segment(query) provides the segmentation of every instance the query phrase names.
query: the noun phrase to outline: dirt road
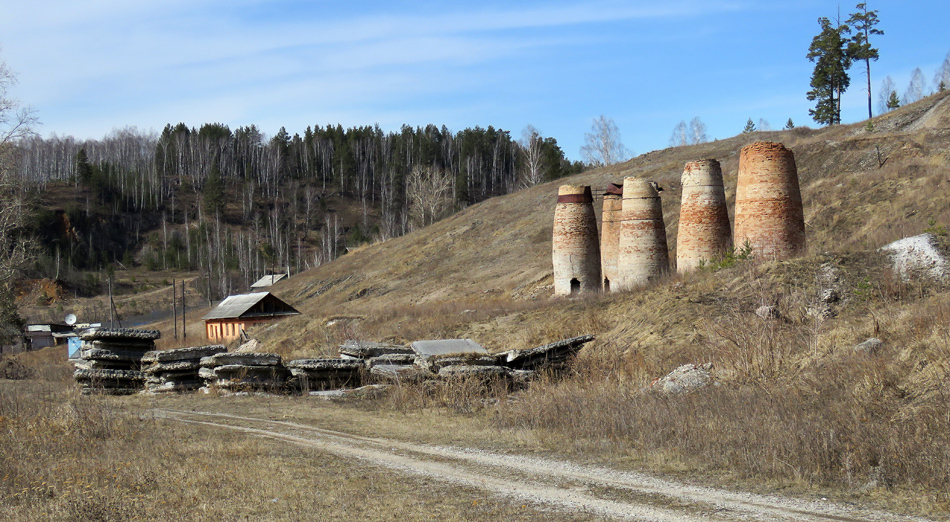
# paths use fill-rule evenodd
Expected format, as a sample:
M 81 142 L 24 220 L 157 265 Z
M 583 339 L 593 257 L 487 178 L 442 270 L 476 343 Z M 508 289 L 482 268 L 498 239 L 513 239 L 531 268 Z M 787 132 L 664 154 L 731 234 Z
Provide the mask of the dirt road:
M 679 483 L 640 473 L 624 472 L 565 461 L 453 447 L 417 444 L 388 439 L 364 437 L 288 422 L 218 413 L 192 412 L 160 409 L 151 411 L 157 418 L 236 431 L 307 447 L 391 469 L 396 473 L 410 473 L 453 484 L 475 487 L 520 503 L 531 503 L 548 510 L 575 513 L 582 512 L 609 519 L 657 521 L 737 520 L 872 521 L 923 520 L 819 501 L 812 502 L 723 490 Z

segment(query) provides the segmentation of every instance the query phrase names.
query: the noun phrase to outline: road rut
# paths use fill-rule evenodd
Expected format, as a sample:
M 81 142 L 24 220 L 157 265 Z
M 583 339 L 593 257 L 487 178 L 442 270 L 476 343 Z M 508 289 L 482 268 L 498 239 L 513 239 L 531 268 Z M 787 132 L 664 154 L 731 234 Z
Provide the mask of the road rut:
M 391 469 L 398 473 L 410 473 L 449 483 L 473 487 L 520 502 L 529 502 L 551 510 L 573 513 L 582 512 L 611 519 L 652 521 L 741 520 L 835 521 L 845 522 L 868 521 L 926 520 L 821 501 L 808 501 L 747 493 L 681 483 L 636 472 L 629 472 L 553 459 L 500 453 L 475 449 L 413 443 L 383 438 L 361 436 L 284 421 L 217 413 L 157 409 L 151 411 L 157 418 L 230 430 L 286 442 Z

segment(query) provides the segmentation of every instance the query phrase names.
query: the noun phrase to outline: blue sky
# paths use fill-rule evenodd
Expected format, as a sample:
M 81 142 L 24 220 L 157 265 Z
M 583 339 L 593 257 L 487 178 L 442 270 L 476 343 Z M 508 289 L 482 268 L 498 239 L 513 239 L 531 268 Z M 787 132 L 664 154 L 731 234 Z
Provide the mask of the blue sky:
M 710 138 L 727 138 L 741 131 L 748 117 L 780 129 L 789 117 L 798 125 L 812 125 L 805 96 L 813 65 L 804 58 L 821 16 L 847 18 L 855 3 L 721 0 L 480 2 L 180 0 L 153 2 L 119 0 L 6 2 L 0 9 L 0 56 L 19 77 L 13 95 L 38 111 L 40 133 L 99 139 L 114 129 L 129 126 L 160 131 L 166 123 L 224 123 L 233 128 L 254 123 L 270 136 L 282 126 L 301 135 L 308 125 L 379 125 L 385 130 L 435 123 L 455 131 L 474 126 L 505 128 L 517 138 L 528 123 L 558 141 L 570 159 L 575 159 L 594 118 L 603 114 L 615 120 L 626 146 L 637 154 L 667 147 L 675 124 L 699 116 L 707 125 Z M 884 1 L 868 3 L 878 12 L 885 35 L 871 41 L 881 50 L 881 60 L 872 63 L 873 93 L 889 74 L 902 94 L 915 67 L 920 67 L 929 83 L 950 50 L 950 1 Z M 863 67 L 855 66 L 841 117 L 848 123 L 866 118 L 866 95 L 861 78 Z

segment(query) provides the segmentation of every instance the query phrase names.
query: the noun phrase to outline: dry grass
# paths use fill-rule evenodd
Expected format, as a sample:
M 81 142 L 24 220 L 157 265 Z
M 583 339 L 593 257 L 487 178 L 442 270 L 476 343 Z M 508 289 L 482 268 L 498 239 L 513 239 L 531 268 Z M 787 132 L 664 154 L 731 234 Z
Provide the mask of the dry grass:
M 82 397 L 68 381 L 0 381 L 0 500 L 0 518 L 7 520 L 226 520 L 262 519 L 273 520 L 319 519 L 324 520 L 538 520 L 552 515 L 539 513 L 534 507 L 502 501 L 474 488 L 445 485 L 409 475 L 394 480 L 392 472 L 315 451 L 251 436 L 192 425 L 168 423 L 147 414 L 149 406 L 200 407 L 200 401 L 172 397 L 165 401 L 139 397 Z M 305 411 L 312 415 L 315 404 L 297 399 L 244 399 L 229 402 L 240 411 Z M 560 520 L 585 520 L 566 514 Z M 224 399 L 208 397 L 205 401 L 217 403 Z
M 290 358 L 332 355 L 342 339 L 355 338 L 402 343 L 425 338 L 471 337 L 493 351 L 530 347 L 581 334 L 598 335 L 576 358 L 573 373 L 558 379 L 544 377 L 514 395 L 499 384 L 405 385 L 379 401 L 316 407 L 306 399 L 235 401 L 189 397 L 163 399 L 178 406 L 282 414 L 359 433 L 565 453 L 622 467 L 639 466 L 739 483 L 743 487 L 786 488 L 946 515 L 950 510 L 950 415 L 950 290 L 921 280 L 907 285 L 891 276 L 876 248 L 899 237 L 950 227 L 950 157 L 946 153 L 947 125 L 946 93 L 881 117 L 870 134 L 859 124 L 828 129 L 762 133 L 646 154 L 619 166 L 588 172 L 562 182 L 600 187 L 629 173 L 658 180 L 662 186 L 668 238 L 675 247 L 681 170 L 684 162 L 709 156 L 721 160 L 731 205 L 740 147 L 759 138 L 783 141 L 796 153 L 806 211 L 808 256 L 785 263 L 741 262 L 725 270 L 678 275 L 636 291 L 571 299 L 551 299 L 550 235 L 557 181 L 475 205 L 426 229 L 357 251 L 276 285 L 272 290 L 304 314 L 252 332 L 268 350 Z M 40 379 L 27 386 L 1 381 L 3 471 L 1 516 L 68 519 L 99 512 L 105 520 L 173 505 L 182 518 L 227 517 L 240 510 L 269 518 L 293 518 L 314 510 L 331 518 L 413 518 L 437 508 L 438 518 L 492 518 L 488 512 L 468 512 L 475 492 L 447 495 L 436 486 L 420 499 L 412 480 L 387 481 L 388 475 L 323 456 L 238 435 L 225 435 L 125 415 L 153 404 L 145 399 L 80 398 L 63 389 L 69 372 L 36 359 L 28 364 Z M 718 386 L 685 396 L 665 397 L 643 392 L 644 387 L 681 364 L 713 362 Z M 815 314 L 822 291 L 834 287 L 841 293 L 832 318 Z M 885 347 L 871 355 L 853 353 L 852 346 L 872 336 L 882 338 Z M 776 305 L 783 319 L 766 322 L 753 313 L 761 305 Z M 371 495 L 390 498 L 388 511 L 372 511 Z M 189 324 L 189 344 L 201 344 L 201 323 Z M 494 518 L 523 516 L 496 503 Z M 162 347 L 172 347 L 165 321 Z

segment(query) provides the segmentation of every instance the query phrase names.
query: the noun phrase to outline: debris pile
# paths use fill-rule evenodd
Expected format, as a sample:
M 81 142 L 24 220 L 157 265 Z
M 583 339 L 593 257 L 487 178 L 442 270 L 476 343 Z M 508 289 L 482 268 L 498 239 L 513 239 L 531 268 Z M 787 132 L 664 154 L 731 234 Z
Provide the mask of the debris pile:
M 502 364 L 515 370 L 532 371 L 555 371 L 562 370 L 573 356 L 587 343 L 595 339 L 594 335 L 585 335 L 559 341 L 534 348 L 525 350 L 511 350 L 502 354 Z
M 278 391 L 284 389 L 289 372 L 283 365 L 280 355 L 272 353 L 264 353 L 226 352 L 205 357 L 200 360 L 199 376 L 208 388 L 215 388 L 231 391 Z
M 210 346 L 193 347 L 163 351 L 151 351 L 146 353 L 141 360 L 145 377 L 145 383 L 146 391 L 153 393 L 160 393 L 190 391 L 198 389 L 205 383 L 199 375 L 200 362 L 202 358 L 226 352 L 226 347 L 222 345 L 212 345 Z
M 93 328 L 82 332 L 79 336 L 81 341 L 80 358 L 72 361 L 75 366 L 74 379 L 81 385 L 83 394 L 100 393 L 114 395 L 122 395 L 135 393 L 141 390 L 145 377 L 140 370 L 143 356 L 148 352 L 154 350 L 154 341 L 161 337 L 158 330 L 143 330 L 116 328 Z

